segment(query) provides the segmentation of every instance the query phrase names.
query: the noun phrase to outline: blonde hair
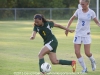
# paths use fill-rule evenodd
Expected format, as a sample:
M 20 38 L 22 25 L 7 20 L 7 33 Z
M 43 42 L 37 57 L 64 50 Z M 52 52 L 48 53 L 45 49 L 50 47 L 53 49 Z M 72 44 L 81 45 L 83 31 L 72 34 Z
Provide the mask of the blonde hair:
M 89 4 L 90 4 L 90 0 L 81 0 L 79 1 L 84 1 L 88 3 Z

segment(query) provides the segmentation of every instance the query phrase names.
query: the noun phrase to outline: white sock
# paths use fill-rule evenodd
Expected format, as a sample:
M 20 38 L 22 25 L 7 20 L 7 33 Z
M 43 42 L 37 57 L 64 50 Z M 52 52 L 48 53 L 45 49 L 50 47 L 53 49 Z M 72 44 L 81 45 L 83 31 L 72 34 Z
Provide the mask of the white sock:
M 85 68 L 86 70 L 86 66 L 84 62 L 83 57 L 79 57 L 81 58 L 78 58 L 78 60 L 84 71 Z
M 95 61 L 94 57 L 93 56 L 93 55 L 90 57 L 89 58 L 91 62 Z

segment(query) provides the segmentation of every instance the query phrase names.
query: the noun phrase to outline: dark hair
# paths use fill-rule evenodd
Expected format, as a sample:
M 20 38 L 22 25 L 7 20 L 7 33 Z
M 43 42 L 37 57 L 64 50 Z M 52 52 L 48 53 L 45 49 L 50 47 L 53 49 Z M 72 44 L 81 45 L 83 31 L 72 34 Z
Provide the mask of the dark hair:
M 40 14 L 35 14 L 34 17 L 34 19 L 37 19 L 42 20 L 43 23 L 47 22 L 46 18 L 42 15 Z

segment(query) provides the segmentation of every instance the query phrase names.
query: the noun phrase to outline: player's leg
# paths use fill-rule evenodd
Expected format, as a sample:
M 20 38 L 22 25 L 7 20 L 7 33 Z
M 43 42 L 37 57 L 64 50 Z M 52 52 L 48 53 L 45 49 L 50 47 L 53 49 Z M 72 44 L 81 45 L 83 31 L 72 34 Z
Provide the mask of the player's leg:
M 85 44 L 84 47 L 85 53 L 88 58 L 89 56 L 89 58 L 91 62 L 92 70 L 95 71 L 96 67 L 95 59 L 94 58 L 92 54 L 91 52 L 90 54 L 90 44 Z
M 81 44 L 74 44 L 75 53 L 77 58 L 78 58 L 82 57 L 80 52 Z
M 73 72 L 75 72 L 76 68 L 76 61 L 63 60 L 58 60 L 56 56 L 56 53 L 52 52 L 51 52 L 48 54 L 50 59 L 52 63 L 52 64 L 57 65 L 55 64 L 67 65 L 72 65 L 73 67 Z
M 49 54 L 51 50 L 52 51 L 53 50 L 53 47 L 51 45 L 52 44 L 55 43 L 53 40 L 50 41 L 48 43 L 45 44 L 45 46 L 41 50 L 39 54 L 39 67 L 41 67 L 41 66 L 44 63 L 44 58 L 43 57 L 45 54 Z M 41 72 L 41 69 L 40 69 L 40 72 Z M 56 46 L 58 45 L 56 44 Z M 42 74 L 44 74 L 43 72 Z M 57 42 L 56 43 L 57 43 Z
M 52 39 L 54 40 L 49 44 L 52 48 L 51 52 L 48 54 L 50 59 L 53 65 L 54 64 L 58 64 L 67 65 L 71 65 L 72 63 L 72 61 L 62 60 L 57 60 L 56 54 L 56 50 L 58 45 L 58 43 L 56 39 Z
M 71 65 L 72 63 L 72 61 L 62 60 L 58 60 L 56 56 L 56 53 L 52 52 L 51 52 L 48 54 L 50 59 L 52 63 L 52 64 L 56 65 L 55 64 L 67 65 Z
M 87 57 L 91 57 L 92 55 L 90 52 L 90 44 L 85 44 L 84 46 L 84 50 Z
M 75 44 L 74 43 L 75 53 L 77 57 L 79 62 L 83 69 L 82 71 L 83 73 L 87 71 L 87 69 L 84 61 L 83 58 L 80 53 L 81 44 Z
M 40 72 L 42 72 L 41 69 L 41 65 L 45 62 L 44 59 L 44 55 L 48 54 L 50 51 L 45 45 L 40 51 L 38 56 L 39 58 L 39 64 Z
M 92 70 L 94 71 L 96 69 L 96 65 L 95 60 L 91 52 L 90 53 L 90 49 L 91 37 L 89 35 L 88 37 L 84 37 L 83 41 L 84 45 L 84 48 L 86 56 L 89 57 L 89 58 L 91 62 Z
M 75 36 L 73 41 L 74 45 L 75 53 L 78 60 L 83 69 L 82 72 L 85 72 L 86 68 L 86 66 L 82 56 L 81 55 L 80 51 L 82 39 L 80 36 Z

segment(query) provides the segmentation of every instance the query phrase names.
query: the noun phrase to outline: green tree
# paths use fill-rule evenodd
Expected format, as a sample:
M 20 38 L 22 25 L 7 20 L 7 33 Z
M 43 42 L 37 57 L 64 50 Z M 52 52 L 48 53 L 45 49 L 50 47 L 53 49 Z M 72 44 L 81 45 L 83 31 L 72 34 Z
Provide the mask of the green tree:
M 16 0 L 0 0 L 0 8 L 12 8 L 16 6 Z
M 0 8 L 68 8 L 77 7 L 78 4 L 78 0 L 0 0 Z M 91 0 L 90 6 L 91 8 L 96 7 L 96 0 Z M 99 3 L 100 5 L 100 0 Z
M 63 8 L 66 6 L 63 4 L 63 0 L 0 0 L 0 8 Z
M 52 0 L 50 3 L 50 8 L 65 8 L 66 6 L 67 5 L 63 4 L 63 0 Z
M 63 4 L 67 7 L 65 8 L 76 7 L 77 7 L 78 3 L 78 0 L 63 0 Z

